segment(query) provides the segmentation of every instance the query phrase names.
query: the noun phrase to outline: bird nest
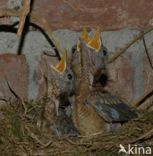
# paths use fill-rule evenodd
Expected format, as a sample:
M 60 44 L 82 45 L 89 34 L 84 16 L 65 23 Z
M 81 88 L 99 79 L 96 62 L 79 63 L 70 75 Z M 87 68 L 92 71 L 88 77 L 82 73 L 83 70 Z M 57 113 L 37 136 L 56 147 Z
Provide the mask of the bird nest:
M 6 107 L 1 108 L 0 113 L 0 156 L 7 155 L 52 155 L 91 155 L 98 155 L 102 156 L 111 155 L 118 155 L 119 147 L 120 143 L 126 147 L 129 144 L 141 144 L 144 146 L 153 146 L 153 112 L 148 113 L 138 112 L 139 116 L 138 118 L 130 121 L 122 126 L 121 130 L 115 133 L 103 134 L 95 134 L 91 136 L 86 137 L 80 136 L 82 137 L 77 137 L 71 138 L 66 136 L 62 138 L 58 138 L 51 133 L 49 133 L 43 128 L 38 124 L 40 119 L 40 115 L 43 109 L 44 104 L 46 100 L 45 98 L 37 102 L 33 102 L 25 103 L 19 100 L 9 103 Z

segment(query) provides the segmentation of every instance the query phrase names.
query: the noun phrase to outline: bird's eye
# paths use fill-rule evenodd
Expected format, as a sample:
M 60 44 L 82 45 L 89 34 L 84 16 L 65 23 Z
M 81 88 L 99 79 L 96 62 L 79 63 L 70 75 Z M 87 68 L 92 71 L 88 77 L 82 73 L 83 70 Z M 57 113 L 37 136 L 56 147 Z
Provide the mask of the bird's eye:
M 103 55 L 106 56 L 107 55 L 107 51 L 105 50 L 103 50 Z
M 103 50 L 103 55 L 106 56 L 107 56 L 108 52 L 106 47 L 104 47 Z
M 69 80 L 72 80 L 72 74 L 68 74 L 67 77 Z

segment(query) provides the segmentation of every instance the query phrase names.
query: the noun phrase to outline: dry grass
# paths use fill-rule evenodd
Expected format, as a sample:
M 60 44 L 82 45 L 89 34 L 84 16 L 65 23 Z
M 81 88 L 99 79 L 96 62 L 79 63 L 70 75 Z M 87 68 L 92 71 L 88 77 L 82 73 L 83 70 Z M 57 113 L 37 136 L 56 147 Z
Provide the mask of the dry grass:
M 94 156 L 112 156 L 118 155 L 119 145 L 120 143 L 125 144 L 132 141 L 146 133 L 153 128 L 153 112 L 145 113 L 139 112 L 140 116 L 139 118 L 129 122 L 123 126 L 120 132 L 112 134 L 99 134 L 92 136 L 87 137 L 71 138 L 66 137 L 62 138 L 57 138 L 51 134 L 51 132 L 41 128 L 38 123 L 40 123 L 41 114 L 45 100 L 44 99 L 38 102 L 32 102 L 24 104 L 19 100 L 9 104 L 4 108 L 0 112 L 0 156 L 11 156 L 18 155 L 24 156 L 35 155 L 40 156 L 38 155 L 45 156 L 50 155 L 75 156 L 85 156 L 89 155 Z M 148 137 L 135 142 L 145 145 L 153 145 L 153 140 L 152 138 L 153 134 Z M 24 109 L 26 105 L 26 110 Z

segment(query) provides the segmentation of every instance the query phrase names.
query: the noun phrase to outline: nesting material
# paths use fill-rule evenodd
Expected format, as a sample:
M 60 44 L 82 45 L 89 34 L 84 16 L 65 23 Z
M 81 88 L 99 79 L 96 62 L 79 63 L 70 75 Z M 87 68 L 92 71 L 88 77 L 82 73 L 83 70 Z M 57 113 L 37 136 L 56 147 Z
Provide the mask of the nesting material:
M 153 124 L 152 117 L 153 119 L 153 114 L 151 111 L 150 113 L 138 112 L 139 118 L 132 120 L 125 124 L 123 126 L 119 132 L 106 134 L 94 134 L 89 136 L 83 137 L 75 137 L 71 138 L 67 137 L 61 138 L 60 139 L 56 137 L 49 131 L 45 128 L 40 126 L 42 121 L 41 116 L 42 111 L 46 101 L 45 98 L 38 102 L 34 102 L 24 103 L 18 100 L 11 103 L 1 109 L 0 128 L 0 155 L 89 155 L 87 154 L 96 155 L 110 155 L 113 153 L 117 153 L 119 149 L 119 144 L 125 144 L 125 146 L 133 141 L 136 144 L 142 144 L 146 146 L 153 146 L 153 140 L 151 134 L 143 138 L 139 138 L 153 129 Z

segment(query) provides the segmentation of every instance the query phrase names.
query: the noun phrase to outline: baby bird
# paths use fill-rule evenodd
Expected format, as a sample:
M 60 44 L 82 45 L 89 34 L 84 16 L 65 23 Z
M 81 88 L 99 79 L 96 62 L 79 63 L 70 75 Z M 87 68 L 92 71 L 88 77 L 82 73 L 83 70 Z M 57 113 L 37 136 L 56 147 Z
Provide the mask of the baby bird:
M 107 72 L 105 64 L 106 53 L 104 52 L 102 44 L 99 30 L 95 31 L 94 36 L 91 40 L 85 30 L 84 31 L 76 47 L 73 48 L 71 61 L 72 65 L 76 78 L 76 98 L 72 115 L 73 120 L 76 127 L 82 135 L 91 135 L 96 133 L 100 133 L 106 131 L 112 131 L 116 130 L 120 127 L 120 123 L 128 120 L 136 116 L 136 115 L 131 109 L 115 96 L 113 96 L 102 88 L 107 84 Z
M 47 95 L 49 99 L 45 106 L 44 111 L 44 117 L 47 122 L 47 124 L 51 129 L 53 133 L 60 137 L 66 135 L 75 136 L 79 134 L 73 125 L 73 123 L 70 118 L 71 112 L 71 107 L 70 103 L 69 98 L 73 93 L 74 87 L 74 75 L 71 69 L 70 65 L 67 60 L 67 53 L 65 52 L 64 51 L 60 61 L 55 57 L 44 56 L 44 61 L 43 63 L 46 69 L 47 69 L 45 74 L 47 82 L 48 90 L 48 95 Z

